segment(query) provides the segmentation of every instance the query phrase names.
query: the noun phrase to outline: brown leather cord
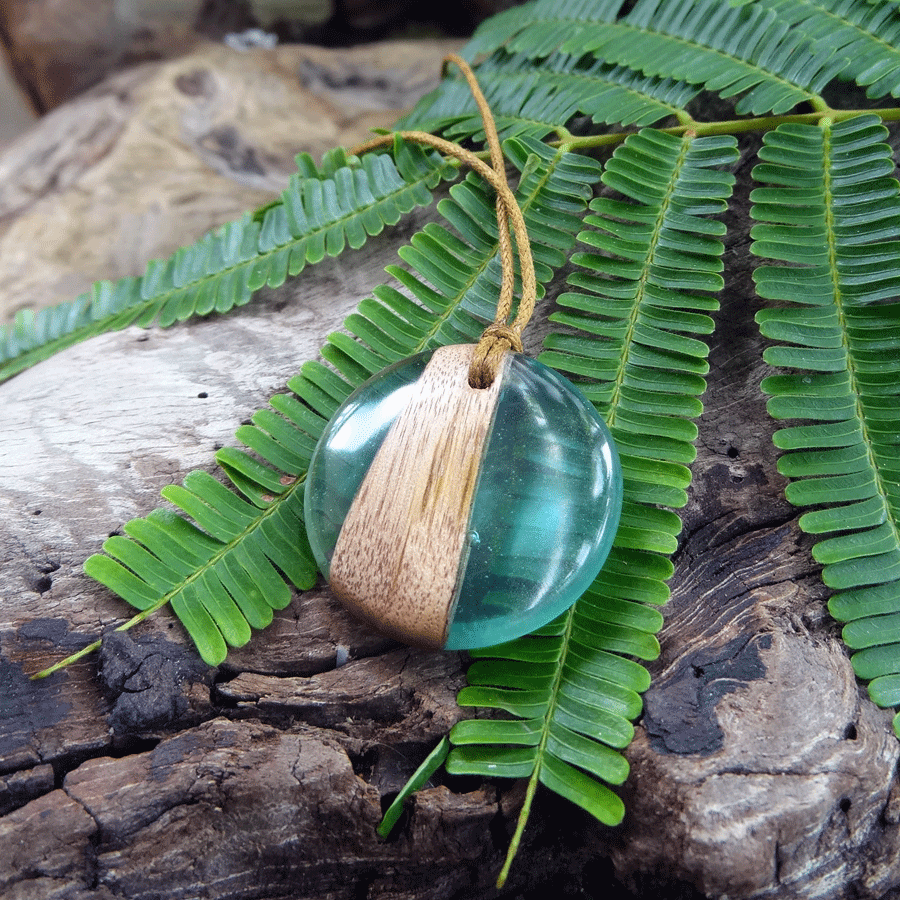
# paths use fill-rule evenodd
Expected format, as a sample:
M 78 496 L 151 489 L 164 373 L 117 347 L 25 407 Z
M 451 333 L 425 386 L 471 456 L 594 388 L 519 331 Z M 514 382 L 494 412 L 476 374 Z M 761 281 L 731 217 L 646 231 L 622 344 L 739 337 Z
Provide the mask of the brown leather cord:
M 391 143 L 397 133 L 403 139 L 430 146 L 466 164 L 495 189 L 496 195 L 499 252 L 502 270 L 501 288 L 494 320 L 484 331 L 475 350 L 469 374 L 469 385 L 478 388 L 488 387 L 493 383 L 504 355 L 509 349 L 522 352 L 521 334 L 531 317 L 535 306 L 537 285 L 529 240 L 523 215 L 506 179 L 505 166 L 495 122 L 489 106 L 468 63 L 456 54 L 445 57 L 444 64 L 453 63 L 460 68 L 472 92 L 481 115 L 491 159 L 491 166 L 460 145 L 421 131 L 402 131 L 379 136 L 354 149 L 353 153 L 358 154 Z M 522 292 L 516 316 L 509 322 L 514 298 L 515 264 L 510 227 L 518 250 L 521 270 Z

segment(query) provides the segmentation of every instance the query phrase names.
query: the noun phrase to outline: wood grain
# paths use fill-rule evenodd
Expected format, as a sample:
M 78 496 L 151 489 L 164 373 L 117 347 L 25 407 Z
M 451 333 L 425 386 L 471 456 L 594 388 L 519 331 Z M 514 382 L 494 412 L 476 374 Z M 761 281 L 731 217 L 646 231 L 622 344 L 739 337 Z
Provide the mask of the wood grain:
M 474 345 L 455 345 L 437 349 L 416 385 L 416 392 L 389 432 L 358 491 L 342 527 L 331 564 L 329 579 L 334 592 L 350 610 L 383 632 L 415 646 L 441 648 L 446 641 L 460 574 L 465 561 L 466 537 L 483 450 L 492 425 L 503 371 L 488 389 L 472 389 L 467 382 Z

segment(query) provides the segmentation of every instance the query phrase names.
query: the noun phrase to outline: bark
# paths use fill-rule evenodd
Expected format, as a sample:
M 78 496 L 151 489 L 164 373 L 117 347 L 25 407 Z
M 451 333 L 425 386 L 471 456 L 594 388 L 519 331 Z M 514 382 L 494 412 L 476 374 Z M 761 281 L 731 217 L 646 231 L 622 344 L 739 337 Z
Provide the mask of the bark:
M 463 655 L 409 650 L 368 632 L 345 614 L 322 586 L 298 596 L 268 630 L 213 671 L 199 662 L 176 621 L 164 611 L 127 635 L 110 631 L 128 615 L 123 603 L 81 574 L 81 563 L 128 520 L 159 505 L 158 490 L 196 468 L 212 470 L 214 449 L 234 442 L 233 429 L 282 387 L 383 275 L 380 271 L 426 213 L 227 315 L 164 330 L 124 330 L 70 349 L 0 387 L 4 426 L 0 446 L 0 897 L 22 898 L 489 898 L 523 797 L 520 784 L 438 775 L 411 803 L 393 838 L 383 841 L 374 832 L 383 807 L 461 714 L 454 701 L 464 673 Z M 633 771 L 623 790 L 629 814 L 620 829 L 606 829 L 565 801 L 541 790 L 505 895 L 775 898 L 885 897 L 900 884 L 900 804 L 893 778 L 899 751 L 888 714 L 875 708 L 856 683 L 794 509 L 785 504 L 759 385 L 761 348 L 755 327 L 745 209 L 751 145 L 737 171 L 741 194 L 729 216 L 728 281 L 715 335 L 692 490 L 653 681 L 629 756 Z M 102 634 L 102 652 L 40 683 L 27 676 Z M 546 325 L 538 321 L 527 336 L 533 352 Z

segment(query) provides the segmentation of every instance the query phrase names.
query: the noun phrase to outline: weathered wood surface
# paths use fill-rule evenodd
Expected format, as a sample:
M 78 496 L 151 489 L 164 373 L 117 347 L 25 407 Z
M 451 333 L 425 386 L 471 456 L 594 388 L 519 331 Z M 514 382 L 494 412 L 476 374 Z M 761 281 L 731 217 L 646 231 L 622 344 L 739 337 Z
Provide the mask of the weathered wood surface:
M 233 43 L 307 42 L 332 46 L 357 45 L 407 32 L 422 22 L 429 30 L 454 35 L 469 34 L 482 19 L 512 4 L 511 0 L 456 0 L 451 4 L 422 4 L 409 0 L 5 0 L 0 5 L 0 49 L 5 49 L 11 70 L 37 110 L 46 113 L 126 67 L 136 63 L 177 57 L 196 49 L 205 40 L 227 40 Z
M 158 490 L 197 467 L 211 469 L 215 447 L 233 443 L 233 431 L 293 374 L 374 284 L 412 226 L 412 221 L 227 317 L 203 320 L 165 331 L 129 329 L 68 350 L 0 388 L 0 898 L 29 898 L 421 898 L 489 898 L 522 796 L 521 784 L 446 778 L 420 792 L 393 840 L 383 842 L 374 832 L 383 805 L 460 714 L 453 699 L 463 679 L 463 656 L 410 650 L 374 636 L 349 618 L 322 587 L 297 597 L 269 629 L 213 672 L 197 661 L 176 621 L 163 612 L 128 635 L 107 633 L 102 653 L 40 683 L 26 677 L 124 619 L 124 605 L 81 574 L 81 562 L 126 521 L 159 505 Z M 716 334 L 694 481 L 652 688 L 629 755 L 633 772 L 623 790 L 629 812 L 621 829 L 606 829 L 559 798 L 540 792 L 508 896 L 612 896 L 627 889 L 642 897 L 875 898 L 895 895 L 900 879 L 900 799 L 893 779 L 899 751 L 886 713 L 875 709 L 855 682 L 793 509 L 784 502 L 764 412 L 745 223 L 734 213 L 727 259 L 730 275 Z M 541 338 L 540 320 L 527 335 L 532 351 Z
M 443 55 L 460 46 L 458 41 L 409 42 L 397 41 L 336 52 L 306 45 L 238 52 L 212 42 L 179 59 L 131 68 L 53 112 L 0 156 L 0 313 L 3 317 L 23 306 L 47 306 L 73 299 L 97 279 L 141 274 L 148 259 L 165 257 L 209 230 L 265 203 L 285 186 L 301 150 L 318 157 L 330 148 L 362 142 L 373 127 L 390 125 L 400 112 L 436 83 Z
M 177 57 L 195 48 L 205 38 L 220 39 L 229 33 L 241 33 L 250 28 L 271 26 L 280 11 L 282 16 L 291 9 L 290 5 L 264 0 L 120 0 L 6 0 L 0 7 L 0 28 L 11 67 L 39 111 L 47 112 L 121 69 L 139 62 Z M 297 0 L 292 4 L 296 26 L 320 24 L 332 14 L 331 0 Z

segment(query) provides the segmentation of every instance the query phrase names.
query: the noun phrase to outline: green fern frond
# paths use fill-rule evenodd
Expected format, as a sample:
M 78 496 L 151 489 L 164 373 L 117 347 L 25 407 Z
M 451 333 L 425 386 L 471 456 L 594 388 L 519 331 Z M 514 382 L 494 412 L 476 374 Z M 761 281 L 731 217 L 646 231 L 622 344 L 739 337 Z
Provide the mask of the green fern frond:
M 708 347 L 694 335 L 712 332 L 712 320 L 702 312 L 717 308 L 711 293 L 721 288 L 722 224 L 708 216 L 722 212 L 735 179 L 716 167 L 733 164 L 737 155 L 733 138 L 680 138 L 647 130 L 628 138 L 607 165 L 601 180 L 627 199 L 597 198 L 578 240 L 602 252 L 574 255 L 582 270 L 569 279 L 581 289 L 557 300 L 567 311 L 554 313 L 550 319 L 567 330 L 548 334 L 541 360 L 575 377 L 606 420 L 616 440 L 624 473 L 624 512 L 611 555 L 594 584 L 569 612 L 534 634 L 502 646 L 478 651 L 458 703 L 500 709 L 514 718 L 464 721 L 452 729 L 448 772 L 531 778 L 531 793 L 538 782 L 577 803 L 608 825 L 622 821 L 623 803 L 607 785 L 621 784 L 629 770 L 620 750 L 629 744 L 649 677 L 643 666 L 626 657 L 653 660 L 660 649 L 655 637 L 663 618 L 650 604 L 664 603 L 681 519 L 668 508 L 684 506 L 697 429 L 691 420 L 700 414 Z M 520 832 L 528 813 L 528 800 L 520 820 Z
M 802 103 L 817 103 L 821 89 L 843 69 L 847 61 L 827 46 L 813 48 L 800 30 L 779 19 L 775 11 L 756 4 L 739 6 L 714 0 L 638 0 L 632 10 L 620 20 L 603 4 L 596 15 L 576 19 L 568 4 L 539 3 L 531 8 L 531 15 L 521 15 L 517 27 L 487 31 L 472 42 L 478 52 L 503 48 L 509 53 L 524 53 L 534 60 L 558 51 L 579 55 L 590 53 L 607 64 L 628 67 L 649 76 L 701 85 L 725 98 L 743 94 L 736 106 L 737 113 L 783 113 Z
M 580 35 L 584 25 L 615 21 L 625 0 L 538 0 L 503 12 L 489 19 L 479 27 L 472 39 L 468 42 L 462 52 L 467 60 L 474 61 L 481 55 L 490 53 L 508 43 L 513 36 L 517 37 L 518 43 L 527 47 L 530 54 L 535 57 L 549 56 L 564 42 Z
M 648 77 L 631 69 L 573 55 L 556 53 L 541 62 L 540 70 L 536 71 L 532 60 L 525 54 L 490 59 L 479 68 L 478 78 L 495 116 L 498 129 L 502 137 L 526 133 L 538 138 L 560 131 L 576 116 L 588 116 L 595 124 L 651 125 L 670 117 L 683 117 L 686 104 L 699 92 L 697 86 L 667 78 Z M 485 139 L 481 118 L 466 82 L 458 80 L 445 83 L 420 103 L 410 116 L 418 128 L 440 132 L 455 140 L 463 138 Z
M 819 127 L 783 125 L 766 137 L 753 177 L 768 186 L 753 191 L 754 253 L 781 263 L 757 268 L 758 294 L 791 305 L 762 310 L 757 317 L 763 335 L 784 343 L 766 350 L 765 360 L 790 372 L 765 379 L 763 389 L 770 394 L 769 411 L 776 418 L 812 420 L 777 431 L 775 445 L 785 451 L 778 469 L 792 480 L 785 494 L 792 503 L 821 507 L 800 517 L 800 526 L 810 534 L 832 534 L 815 545 L 813 556 L 824 565 L 822 578 L 835 592 L 828 606 L 837 620 L 847 622 L 843 632 L 858 676 L 869 682 L 870 697 L 881 706 L 900 706 L 900 581 L 900 451 L 896 437 L 900 431 L 900 304 L 896 300 L 900 285 L 900 190 L 893 177 L 891 149 L 882 142 L 887 133 L 877 116 L 863 116 Z M 900 716 L 894 726 L 900 735 Z
M 358 161 L 341 151 L 329 153 L 319 169 L 306 154 L 298 158 L 298 169 L 279 201 L 212 232 L 193 245 L 178 250 L 170 259 L 151 261 L 143 277 L 100 283 L 73 302 L 40 311 L 19 313 L 12 325 L 0 330 L 0 381 L 88 337 L 134 324 L 145 327 L 155 322 L 163 327 L 196 315 L 223 312 L 247 303 L 255 292 L 265 285 L 276 287 L 308 265 L 342 252 L 346 246 L 356 249 L 416 207 L 431 203 L 431 189 L 443 178 L 454 177 L 457 169 L 435 153 L 398 140 L 393 159 L 387 154 L 371 154 Z
M 775 11 L 780 19 L 801 30 L 817 49 L 829 50 L 846 60 L 846 68 L 840 74 L 866 87 L 868 97 L 900 96 L 900 15 L 895 4 L 883 3 L 876 6 L 864 0 L 763 0 L 763 4 Z
M 85 572 L 114 591 L 131 605 L 147 615 L 168 604 L 183 623 L 205 662 L 215 666 L 225 658 L 228 646 L 243 646 L 251 636 L 250 628 L 264 628 L 272 621 L 273 610 L 284 608 L 292 598 L 281 571 L 300 589 L 309 589 L 315 581 L 316 570 L 302 524 L 302 494 L 295 486 L 269 510 L 262 511 L 242 500 L 205 472 L 192 472 L 182 486 L 170 486 L 163 494 L 194 519 L 200 527 L 171 512 L 159 508 L 144 518 L 130 521 L 124 528 L 127 537 L 113 536 L 102 545 L 106 555 L 94 554 L 84 564 Z
M 168 604 L 183 624 L 205 662 L 215 666 L 224 660 L 228 647 L 243 646 L 251 637 L 251 628 L 265 628 L 272 620 L 273 610 L 285 608 L 292 597 L 285 578 L 302 591 L 311 588 L 316 578 L 316 568 L 303 525 L 303 488 L 306 471 L 316 443 L 329 417 L 352 388 L 327 370 L 289 382 L 295 393 L 272 396 L 269 407 L 260 410 L 235 434 L 251 452 L 231 447 L 221 449 L 215 457 L 244 499 L 204 471 L 189 472 L 182 485 L 168 485 L 161 494 L 185 515 L 160 508 L 123 526 L 126 536 L 113 536 L 103 544 L 104 553 L 87 558 L 84 571 L 142 612 L 141 619 Z
M 168 604 L 182 622 L 205 662 L 216 666 L 226 658 L 228 646 L 242 646 L 251 637 L 251 628 L 263 628 L 271 622 L 273 611 L 286 607 L 292 597 L 285 578 L 302 591 L 313 586 L 317 572 L 303 522 L 303 489 L 306 471 L 317 441 L 330 416 L 354 387 L 323 367 L 310 363 L 288 385 L 294 392 L 272 396 L 269 408 L 259 409 L 235 434 L 248 450 L 226 446 L 215 458 L 245 500 L 204 471 L 189 472 L 182 485 L 168 485 L 161 494 L 185 514 L 185 518 L 163 508 L 123 526 L 127 537 L 113 536 L 103 544 L 104 553 L 88 557 L 83 570 L 142 612 L 141 619 Z
M 492 201 L 485 187 L 471 180 L 452 188 L 451 197 L 438 204 L 457 234 L 435 224 L 427 226 L 401 254 L 420 274 L 393 269 L 423 305 L 384 285 L 345 322 L 349 333 L 332 333 L 321 353 L 328 364 L 310 362 L 287 384 L 292 392 L 277 395 L 235 434 L 247 449 L 223 448 L 215 457 L 244 500 L 205 472 L 190 472 L 182 486 L 167 486 L 162 494 L 188 518 L 161 510 L 125 525 L 126 537 L 114 536 L 104 544 L 105 554 L 91 556 L 84 570 L 146 615 L 170 603 L 206 662 L 215 665 L 224 660 L 228 646 L 240 646 L 290 600 L 290 592 L 279 571 L 301 590 L 311 587 L 316 573 L 302 521 L 302 487 L 314 447 L 327 421 L 351 392 L 383 367 L 424 349 L 444 343 L 474 340 L 493 315 L 499 283 L 498 243 Z M 510 159 L 522 172 L 517 195 L 532 234 L 539 275 L 546 279 L 566 259 L 563 250 L 571 248 L 578 221 L 601 169 L 593 161 L 525 139 L 504 144 Z
M 585 49 L 601 54 L 610 61 L 638 68 L 646 74 L 663 75 L 700 84 L 725 98 L 743 94 L 735 107 L 738 114 L 784 113 L 800 103 L 815 103 L 822 89 L 841 69 L 846 61 L 827 48 L 812 50 L 802 31 L 793 29 L 762 6 L 736 7 L 713 0 L 686 0 L 676 3 L 659 0 L 640 0 L 622 23 L 614 28 L 616 32 L 586 42 Z

